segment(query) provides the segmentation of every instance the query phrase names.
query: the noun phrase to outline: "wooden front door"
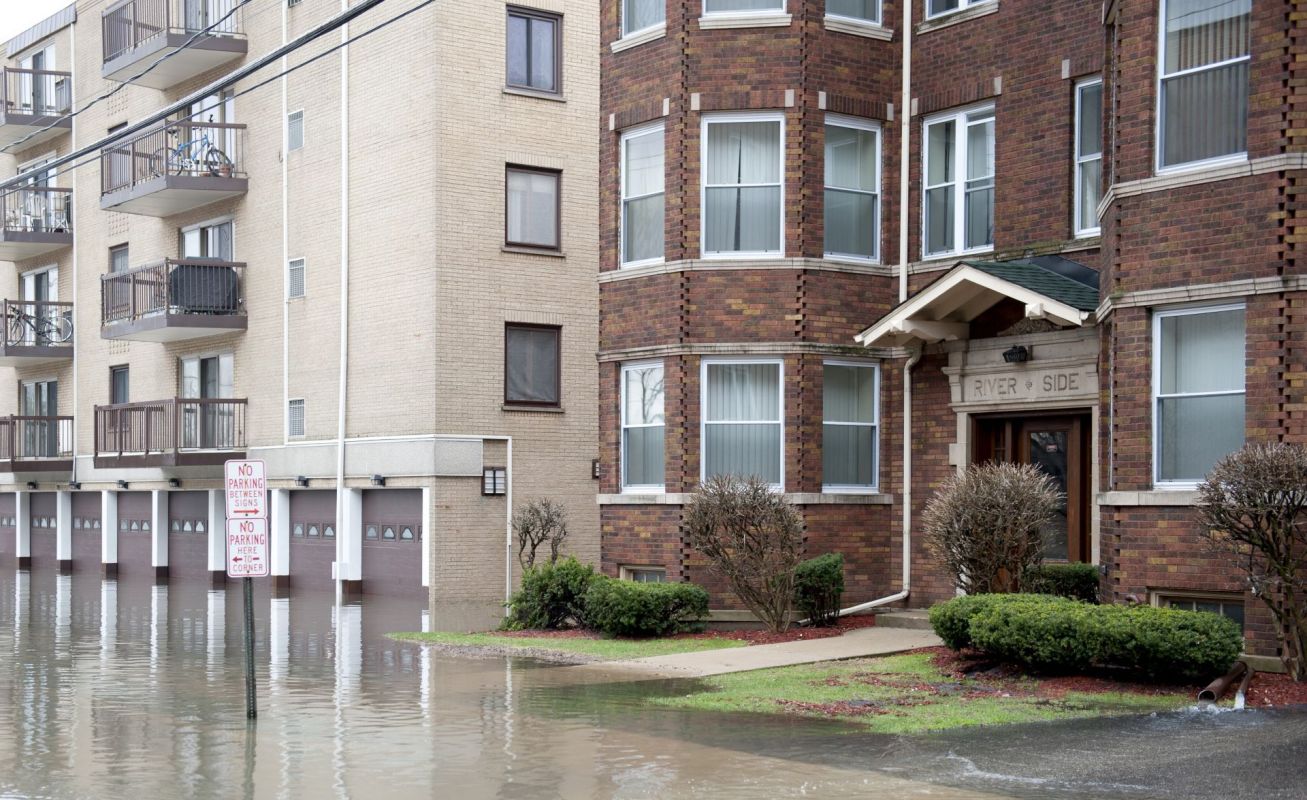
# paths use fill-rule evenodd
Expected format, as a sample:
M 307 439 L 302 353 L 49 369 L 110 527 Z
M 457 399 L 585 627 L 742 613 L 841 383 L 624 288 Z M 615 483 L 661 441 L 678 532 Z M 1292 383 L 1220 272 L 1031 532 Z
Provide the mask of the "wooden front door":
M 1090 560 L 1090 420 L 1088 414 L 1051 414 L 1014 417 L 974 417 L 973 461 L 979 463 L 992 460 L 1031 464 L 1050 477 L 1065 497 L 1055 517 L 1045 528 L 1045 560 L 1083 562 Z

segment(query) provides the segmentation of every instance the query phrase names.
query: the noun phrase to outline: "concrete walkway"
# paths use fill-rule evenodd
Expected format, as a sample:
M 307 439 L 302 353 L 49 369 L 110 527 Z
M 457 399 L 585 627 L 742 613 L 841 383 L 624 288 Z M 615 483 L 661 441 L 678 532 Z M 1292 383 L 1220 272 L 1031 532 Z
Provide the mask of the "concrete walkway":
M 850 631 L 838 637 L 695 652 L 635 659 L 601 662 L 565 668 L 570 671 L 605 673 L 621 672 L 640 677 L 692 678 L 827 661 L 888 655 L 918 648 L 942 645 L 942 641 L 930 631 L 883 627 L 870 627 Z

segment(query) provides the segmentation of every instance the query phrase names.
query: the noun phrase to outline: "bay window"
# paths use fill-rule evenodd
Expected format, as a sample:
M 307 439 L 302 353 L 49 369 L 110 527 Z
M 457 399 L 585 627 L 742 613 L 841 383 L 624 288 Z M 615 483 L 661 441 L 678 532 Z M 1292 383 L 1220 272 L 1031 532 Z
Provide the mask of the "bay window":
M 664 366 L 660 363 L 625 364 L 621 371 L 621 468 L 622 486 L 624 490 L 636 489 L 662 491 L 664 484 Z
M 664 128 L 661 123 L 624 132 L 621 139 L 621 262 L 625 266 L 662 261 L 664 250 Z
M 827 120 L 825 131 L 825 189 L 824 193 L 825 249 L 826 256 L 847 257 L 871 261 L 878 257 L 879 225 L 879 128 L 873 123 L 855 119 L 830 116 Z
M 1242 155 L 1246 152 L 1251 0 L 1163 0 L 1161 7 L 1161 49 L 1158 100 L 1158 169 Z
M 925 125 L 924 252 L 925 258 L 989 250 L 993 246 L 995 170 L 994 110 L 991 106 L 951 113 L 928 120 Z
M 702 125 L 703 153 L 702 181 L 703 187 L 702 248 L 704 256 L 782 255 L 783 161 L 784 121 L 780 114 L 731 114 L 706 117 Z
M 831 361 L 825 363 L 823 369 L 823 490 L 871 490 L 877 485 L 878 369 L 875 365 Z
M 782 365 L 780 360 L 760 360 L 704 361 L 702 368 L 702 479 L 729 474 L 743 477 L 756 476 L 778 488 L 783 487 L 783 426 Z
M 1154 316 L 1154 447 L 1155 483 L 1188 488 L 1202 480 L 1217 460 L 1244 445 L 1245 415 L 1245 309 L 1241 304 L 1210 307 L 1177 309 L 1159 312 Z
M 1092 78 L 1077 85 L 1075 97 L 1075 176 L 1074 199 L 1074 233 L 1078 236 L 1090 236 L 1098 234 L 1097 206 L 1101 197 L 1102 153 L 1102 82 L 1100 78 Z

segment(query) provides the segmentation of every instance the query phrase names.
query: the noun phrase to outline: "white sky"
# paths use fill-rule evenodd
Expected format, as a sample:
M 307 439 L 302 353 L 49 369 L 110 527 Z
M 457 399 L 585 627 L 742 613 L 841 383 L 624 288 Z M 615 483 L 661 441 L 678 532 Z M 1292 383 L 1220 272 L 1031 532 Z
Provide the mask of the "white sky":
M 18 34 L 74 2 L 71 0 L 0 0 L 0 43 L 6 42 Z

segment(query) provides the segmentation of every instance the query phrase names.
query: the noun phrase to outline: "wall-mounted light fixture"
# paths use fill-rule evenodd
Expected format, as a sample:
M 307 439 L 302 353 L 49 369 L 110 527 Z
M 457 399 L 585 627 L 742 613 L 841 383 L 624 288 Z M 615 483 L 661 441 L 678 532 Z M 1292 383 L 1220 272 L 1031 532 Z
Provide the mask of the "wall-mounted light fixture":
M 600 479 L 600 460 L 596 458 L 597 459 L 592 459 L 592 479 Z
M 71 481 L 67 484 L 70 490 L 80 490 L 83 485 L 79 482 L 75 481 Z
M 30 490 L 34 490 L 38 488 L 38 484 L 34 481 L 28 481 L 25 486 Z
M 1005 362 L 1010 363 L 1023 363 L 1030 360 L 1030 354 L 1029 349 L 1025 346 L 1018 345 L 1005 350 L 1002 355 Z
M 300 475 L 295 478 L 295 486 L 305 487 L 309 486 L 309 480 L 306 476 Z
M 174 477 L 168 479 L 167 483 L 170 488 L 178 488 L 182 485 L 180 479 Z
M 502 467 L 483 467 L 483 487 L 482 494 L 486 496 L 499 495 L 505 495 L 507 486 L 506 469 Z
M 118 488 L 122 490 L 126 490 L 129 485 L 128 481 L 124 480 L 118 480 L 116 484 Z
M 379 474 L 374 474 L 371 478 L 371 484 L 375 486 L 385 486 L 386 481 L 385 477 Z

